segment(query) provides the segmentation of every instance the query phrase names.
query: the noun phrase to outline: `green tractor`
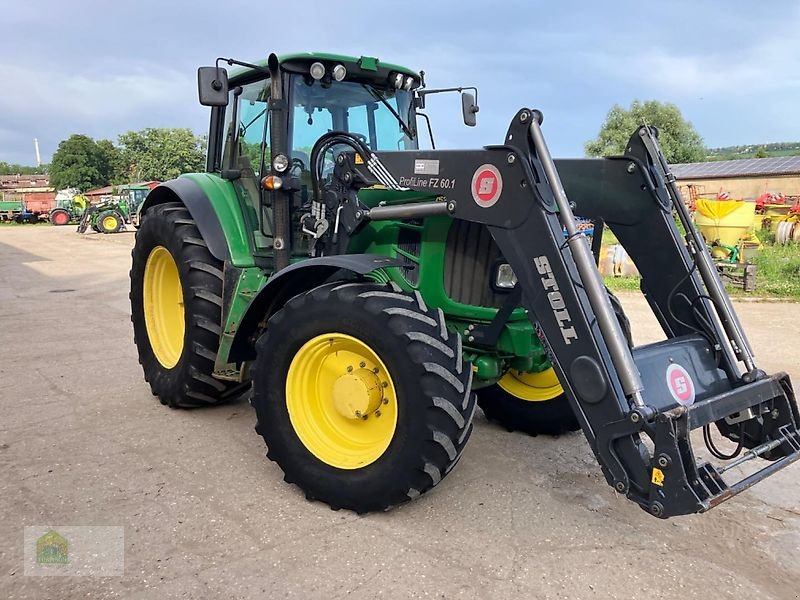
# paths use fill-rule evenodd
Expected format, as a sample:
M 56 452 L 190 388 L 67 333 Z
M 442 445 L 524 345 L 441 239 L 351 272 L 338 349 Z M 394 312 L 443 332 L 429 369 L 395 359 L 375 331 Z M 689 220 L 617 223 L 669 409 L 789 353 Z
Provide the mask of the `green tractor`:
M 88 205 L 84 210 L 77 227 L 77 232 L 83 234 L 90 228 L 96 232 L 106 234 L 117 233 L 126 229 L 126 222 L 130 222 L 130 209 L 126 198 L 118 199 L 110 197 Z
M 417 150 L 427 96 L 441 92 L 460 92 L 464 124 L 475 125 L 477 89 L 469 88 L 427 89 L 423 74 L 373 58 L 311 53 L 271 57 L 260 65 L 225 59 L 197 71 L 200 103 L 211 108 L 206 172 L 186 174 L 153 189 L 142 204 L 130 274 L 132 322 L 139 360 L 154 395 L 170 407 L 210 407 L 250 391 L 267 454 L 309 498 L 359 512 L 384 510 L 430 490 L 456 465 L 469 438 L 476 405 L 506 429 L 553 435 L 583 428 L 610 484 L 658 517 L 701 511 L 740 490 L 696 490 L 684 433 L 664 433 L 689 412 L 688 404 L 727 390 L 720 377 L 724 366 L 732 382 L 737 357 L 750 369 L 725 400 L 728 409 L 770 394 L 753 391 L 757 384 L 778 396 L 776 379 L 761 381 L 752 366 L 747 344 L 701 311 L 712 310 L 702 299 L 720 293 L 703 267 L 683 270 L 686 252 L 669 211 L 657 208 L 672 197 L 660 178 L 649 175 L 660 155 L 653 131 L 633 135 L 630 158 L 554 164 L 540 134 L 541 113 L 522 108 L 512 123 L 504 144 L 473 151 Z M 619 303 L 605 290 L 557 176 L 560 170 L 582 216 L 606 218 L 637 262 L 654 305 L 672 301 L 677 288 L 692 304 L 658 312 L 672 341 L 632 354 L 629 328 Z M 792 398 L 781 398 L 779 426 L 790 429 Z M 695 332 L 710 327 L 719 341 L 713 354 Z M 751 449 L 772 436 L 772 431 L 749 435 L 739 444 Z M 648 237 L 626 226 L 647 217 Z M 686 466 L 682 476 L 664 476 L 669 464 Z M 774 440 L 756 456 L 785 452 Z M 646 435 L 657 441 L 653 456 L 639 439 Z M 682 352 L 692 355 L 679 370 L 671 364 Z M 740 425 L 722 428 L 723 434 L 735 440 Z M 229 78 L 221 62 L 242 67 Z M 635 252 L 644 244 L 654 243 L 657 253 Z M 691 422 L 694 428 L 712 413 L 707 410 Z M 613 213 L 638 210 L 616 220 Z M 716 355 L 723 367 L 707 364 Z
M 76 220 L 80 220 L 89 204 L 89 200 L 85 196 L 71 192 L 61 197 L 60 192 L 56 198 L 56 206 L 49 211 L 48 218 L 49 222 L 56 226 L 64 226 Z

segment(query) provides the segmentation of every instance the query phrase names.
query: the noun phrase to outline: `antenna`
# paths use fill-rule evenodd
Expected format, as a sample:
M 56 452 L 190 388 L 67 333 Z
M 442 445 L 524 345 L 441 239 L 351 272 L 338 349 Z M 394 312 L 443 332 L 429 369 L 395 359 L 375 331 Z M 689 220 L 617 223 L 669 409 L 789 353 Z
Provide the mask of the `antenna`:
M 34 142 L 35 154 L 37 163 L 37 167 L 41 167 L 41 159 L 38 138 L 34 138 Z

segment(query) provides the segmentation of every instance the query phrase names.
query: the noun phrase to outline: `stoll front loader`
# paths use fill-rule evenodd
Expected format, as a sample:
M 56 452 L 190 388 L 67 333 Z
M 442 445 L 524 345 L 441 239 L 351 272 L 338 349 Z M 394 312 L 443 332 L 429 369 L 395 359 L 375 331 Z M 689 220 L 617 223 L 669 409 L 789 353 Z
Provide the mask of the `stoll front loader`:
M 154 188 L 144 203 L 131 272 L 132 318 L 139 357 L 152 390 L 164 404 L 174 407 L 213 405 L 242 394 L 251 384 L 258 432 L 266 441 L 269 455 L 308 498 L 360 512 L 383 510 L 430 490 L 457 464 L 471 431 L 476 402 L 495 422 L 530 433 L 556 433 L 581 427 L 609 484 L 658 518 L 705 511 L 800 457 L 799 416 L 789 377 L 760 370 L 701 238 L 691 223 L 651 126 L 634 132 L 624 157 L 552 161 L 541 131 L 542 113 L 524 107 L 514 117 L 502 144 L 474 150 L 418 150 L 417 118 L 428 97 L 438 91 L 461 91 L 465 123 L 474 124 L 477 96 L 460 89 L 428 90 L 418 73 L 371 58 L 324 54 L 271 55 L 263 65 L 222 59 L 198 72 L 200 103 L 211 107 L 207 173 L 188 174 Z M 574 213 L 596 221 L 595 240 L 604 222 L 629 252 L 642 276 L 642 289 L 666 336 L 660 343 L 631 347 L 628 321 L 596 271 L 596 257 L 577 227 Z M 710 460 L 694 456 L 691 431 L 702 429 Z M 229 79 L 220 61 L 245 67 Z

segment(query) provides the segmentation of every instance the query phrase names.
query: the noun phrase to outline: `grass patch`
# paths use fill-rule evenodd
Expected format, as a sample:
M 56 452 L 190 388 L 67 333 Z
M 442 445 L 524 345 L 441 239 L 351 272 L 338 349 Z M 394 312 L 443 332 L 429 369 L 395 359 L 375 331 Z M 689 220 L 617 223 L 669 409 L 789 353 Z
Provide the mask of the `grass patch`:
M 756 294 L 787 298 L 800 301 L 800 247 L 796 244 L 765 246 L 757 255 L 753 261 L 758 267 L 756 278 L 757 283 Z
M 745 292 L 741 288 L 726 283 L 726 288 L 729 294 L 734 297 L 772 297 L 800 301 L 800 245 L 794 244 L 787 245 L 765 245 L 752 262 L 757 265 L 756 282 L 756 292 Z M 639 277 L 615 277 L 607 276 L 603 278 L 607 287 L 613 291 L 639 291 Z
M 640 277 L 619 277 L 605 276 L 603 277 L 605 285 L 613 292 L 620 291 L 640 291 Z
M 18 223 L 14 221 L 0 221 L 0 227 L 29 227 L 45 225 L 50 225 L 49 221 L 40 221 L 36 223 Z

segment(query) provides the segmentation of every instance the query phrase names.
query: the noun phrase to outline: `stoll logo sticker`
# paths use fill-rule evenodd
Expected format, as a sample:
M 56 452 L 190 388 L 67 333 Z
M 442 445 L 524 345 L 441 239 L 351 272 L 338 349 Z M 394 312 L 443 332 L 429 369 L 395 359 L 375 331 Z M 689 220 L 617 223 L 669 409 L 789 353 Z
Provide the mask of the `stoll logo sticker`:
M 490 164 L 484 164 L 477 168 L 472 178 L 471 186 L 472 196 L 477 205 L 483 208 L 488 208 L 496 204 L 502 191 L 503 184 L 501 174 L 495 166 Z
M 693 404 L 695 400 L 695 386 L 688 372 L 681 366 L 677 364 L 670 364 L 666 372 L 666 380 L 667 386 L 673 398 L 680 404 L 684 406 L 689 406 Z

